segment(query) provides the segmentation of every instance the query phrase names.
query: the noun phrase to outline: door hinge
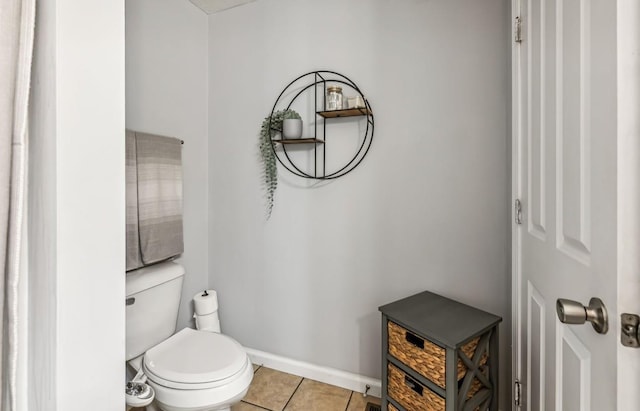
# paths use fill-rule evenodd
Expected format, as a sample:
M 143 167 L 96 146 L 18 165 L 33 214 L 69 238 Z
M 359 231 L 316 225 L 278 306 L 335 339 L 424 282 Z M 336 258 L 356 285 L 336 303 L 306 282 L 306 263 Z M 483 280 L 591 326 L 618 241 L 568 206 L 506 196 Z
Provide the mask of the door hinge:
M 517 44 L 522 42 L 522 30 L 521 32 L 522 24 L 521 17 L 516 15 L 514 23 L 514 40 Z
M 515 223 L 521 226 L 522 222 L 522 204 L 520 200 L 516 198 L 514 205 L 514 213 Z
M 516 407 L 520 407 L 521 405 L 521 384 L 520 382 L 517 378 L 514 383 L 514 403 Z

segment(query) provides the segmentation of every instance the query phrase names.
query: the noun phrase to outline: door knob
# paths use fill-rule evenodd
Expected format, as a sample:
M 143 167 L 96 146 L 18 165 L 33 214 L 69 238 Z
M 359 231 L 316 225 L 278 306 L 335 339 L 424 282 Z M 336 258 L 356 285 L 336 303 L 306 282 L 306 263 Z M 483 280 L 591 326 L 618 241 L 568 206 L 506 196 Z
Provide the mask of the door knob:
M 606 307 L 600 298 L 593 297 L 590 301 L 587 307 L 576 301 L 565 299 L 558 299 L 556 305 L 556 309 L 559 320 L 563 323 L 568 324 L 583 324 L 587 321 L 590 321 L 595 331 L 601 334 L 606 334 L 608 330 L 608 319 Z

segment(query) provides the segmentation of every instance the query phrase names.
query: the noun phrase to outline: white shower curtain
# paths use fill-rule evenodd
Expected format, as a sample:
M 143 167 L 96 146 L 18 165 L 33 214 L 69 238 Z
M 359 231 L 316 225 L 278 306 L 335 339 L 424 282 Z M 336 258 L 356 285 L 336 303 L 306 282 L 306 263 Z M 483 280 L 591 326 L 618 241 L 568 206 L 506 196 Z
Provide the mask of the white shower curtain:
M 26 186 L 27 144 L 27 119 L 35 11 L 35 0 L 0 0 L 0 271 L 3 275 L 0 279 L 0 314 L 2 330 L 0 366 L 0 405 L 2 411 L 15 411 L 18 350 L 18 292 L 24 215 Z

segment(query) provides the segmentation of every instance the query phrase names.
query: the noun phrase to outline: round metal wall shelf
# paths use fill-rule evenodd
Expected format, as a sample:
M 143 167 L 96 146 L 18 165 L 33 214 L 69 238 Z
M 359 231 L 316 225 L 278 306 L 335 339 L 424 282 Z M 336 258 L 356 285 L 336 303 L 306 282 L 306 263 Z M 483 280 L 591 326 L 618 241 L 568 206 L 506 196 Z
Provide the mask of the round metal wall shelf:
M 344 176 L 356 168 L 362 161 L 370 149 L 374 132 L 374 117 L 370 104 L 356 84 L 344 75 L 333 71 L 314 71 L 299 76 L 284 88 L 274 103 L 269 119 L 278 111 L 292 108 L 295 102 L 304 103 L 304 98 L 309 105 L 312 98 L 312 111 L 303 122 L 312 119 L 313 127 L 313 132 L 311 136 L 297 139 L 283 139 L 281 133 L 279 138 L 272 138 L 272 147 L 279 163 L 288 171 L 297 176 L 310 179 L 329 180 Z M 342 122 L 351 120 L 359 122 L 363 119 L 363 124 L 358 124 L 358 139 L 354 147 L 354 152 L 353 156 L 341 154 L 346 159 L 338 165 L 328 169 L 327 160 L 332 140 L 348 138 L 341 134 L 327 130 Z M 364 103 L 364 107 L 350 108 L 339 110 L 326 110 L 326 88 L 332 85 L 339 85 L 348 88 L 350 92 L 359 95 Z M 305 146 L 309 146 L 313 150 L 312 157 L 308 156 L 302 160 L 295 153 Z M 270 123 L 269 128 L 274 129 Z

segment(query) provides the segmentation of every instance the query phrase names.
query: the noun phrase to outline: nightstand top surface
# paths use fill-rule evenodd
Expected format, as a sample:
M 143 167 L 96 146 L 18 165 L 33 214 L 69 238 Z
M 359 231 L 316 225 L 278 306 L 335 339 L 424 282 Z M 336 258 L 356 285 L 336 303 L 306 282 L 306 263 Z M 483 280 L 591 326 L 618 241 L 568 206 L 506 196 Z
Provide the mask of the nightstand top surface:
M 406 328 L 427 338 L 432 341 L 451 348 L 457 348 L 471 337 L 476 336 L 495 326 L 502 321 L 501 317 L 489 313 L 433 293 L 426 291 L 382 306 L 378 309 L 391 320 Z

